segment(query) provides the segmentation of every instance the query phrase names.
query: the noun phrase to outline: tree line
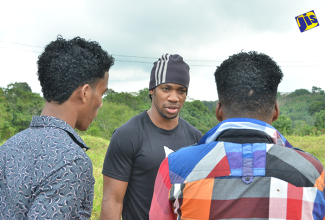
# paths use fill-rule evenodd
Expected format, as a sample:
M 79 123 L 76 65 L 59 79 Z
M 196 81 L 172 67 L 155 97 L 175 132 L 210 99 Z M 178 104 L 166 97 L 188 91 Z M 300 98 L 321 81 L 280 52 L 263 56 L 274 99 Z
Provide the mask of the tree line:
M 151 105 L 151 101 L 149 97 L 149 91 L 147 87 L 137 92 L 116 92 L 110 88 L 107 92 L 106 95 L 103 99 L 103 105 L 98 114 L 87 131 L 78 133 L 84 134 L 88 134 L 102 137 L 108 139 L 110 138 L 115 129 L 119 127 L 134 116 L 146 110 L 150 109 Z M 212 104 L 216 107 L 216 102 L 203 102 L 199 100 L 190 100 L 185 102 L 179 116 L 187 121 L 203 133 L 205 133 L 212 127 L 219 123 L 218 122 L 212 109 L 210 110 L 204 103 Z
M 280 118 L 272 124 L 275 127 L 283 134 L 307 135 L 317 135 L 324 134 L 325 124 L 325 98 L 324 91 L 318 87 L 313 87 L 311 92 L 305 89 L 299 89 L 291 93 L 278 93 L 277 97 L 280 107 Z M 30 87 L 27 83 L 13 83 L 4 88 L 0 88 L 0 143 L 21 131 L 28 128 L 33 115 L 40 115 L 45 102 L 43 98 L 37 93 L 33 93 Z M 103 100 L 103 106 L 87 131 L 82 132 L 78 131 L 81 134 L 88 134 L 109 139 L 116 128 L 117 128 L 134 116 L 150 108 L 151 101 L 148 95 L 148 87 L 136 92 L 117 92 L 111 89 L 107 91 Z M 193 100 L 188 98 L 180 112 L 180 116 L 202 132 L 204 134 L 211 128 L 218 124 L 215 114 L 215 110 L 217 101 L 209 101 Z
M 31 120 L 33 115 L 40 115 L 45 102 L 43 98 L 37 93 L 33 93 L 30 87 L 27 83 L 12 83 L 7 86 L 7 88 L 0 88 L 0 142 L 9 138 L 15 134 L 29 127 Z
M 279 104 L 280 108 L 280 116 L 278 120 L 273 123 L 273 126 L 277 128 L 281 132 L 285 134 L 291 134 L 304 136 L 305 135 L 317 135 L 324 134 L 325 126 L 325 96 L 324 91 L 319 87 L 312 86 L 311 92 L 305 89 L 298 89 L 291 93 L 282 93 L 278 92 L 277 96 L 277 100 Z

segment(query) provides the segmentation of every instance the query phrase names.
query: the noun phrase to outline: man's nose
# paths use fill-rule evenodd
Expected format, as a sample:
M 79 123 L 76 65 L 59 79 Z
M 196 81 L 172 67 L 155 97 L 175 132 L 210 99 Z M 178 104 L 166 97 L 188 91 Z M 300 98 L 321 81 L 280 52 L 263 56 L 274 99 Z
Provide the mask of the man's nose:
M 172 90 L 169 95 L 168 100 L 172 102 L 178 102 L 179 100 L 178 94 L 177 91 Z

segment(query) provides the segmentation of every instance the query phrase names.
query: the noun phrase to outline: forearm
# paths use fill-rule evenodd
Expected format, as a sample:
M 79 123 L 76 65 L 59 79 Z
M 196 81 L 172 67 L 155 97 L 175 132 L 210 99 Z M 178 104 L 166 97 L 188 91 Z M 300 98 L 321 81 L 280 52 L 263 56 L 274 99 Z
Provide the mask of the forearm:
M 107 198 L 103 198 L 102 203 L 102 209 L 101 211 L 100 220 L 121 220 L 121 218 L 123 207 L 123 201 L 118 201 L 113 199 Z

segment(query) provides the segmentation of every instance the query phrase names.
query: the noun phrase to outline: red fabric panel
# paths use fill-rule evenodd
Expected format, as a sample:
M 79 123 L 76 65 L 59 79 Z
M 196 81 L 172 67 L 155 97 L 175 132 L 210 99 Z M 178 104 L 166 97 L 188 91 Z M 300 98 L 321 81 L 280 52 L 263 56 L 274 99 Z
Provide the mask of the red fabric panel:
M 301 187 L 295 187 L 294 185 L 290 184 L 288 184 L 287 206 L 287 219 L 301 219 L 302 212 L 303 188 Z
M 149 214 L 149 219 L 154 220 L 176 220 L 176 216 L 173 212 L 172 205 L 169 199 L 169 191 L 171 187 L 169 175 L 168 157 L 162 163 L 160 167 L 156 178 L 153 197 Z
M 229 176 L 231 173 L 227 157 L 225 155 L 220 161 L 214 168 L 206 178 L 218 177 L 223 176 Z
M 269 218 L 269 198 L 239 198 L 241 199 L 229 200 L 212 200 L 211 203 L 210 219 L 226 219 L 237 218 L 241 219 L 246 218 Z

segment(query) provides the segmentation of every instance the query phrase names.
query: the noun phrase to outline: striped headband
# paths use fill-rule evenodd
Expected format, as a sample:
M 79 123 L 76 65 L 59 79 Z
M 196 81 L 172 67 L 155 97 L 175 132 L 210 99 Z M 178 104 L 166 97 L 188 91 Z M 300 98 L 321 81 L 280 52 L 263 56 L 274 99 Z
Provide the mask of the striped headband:
M 164 54 L 158 61 L 154 62 L 154 66 L 153 67 L 151 73 L 149 85 L 149 90 L 153 89 L 161 84 L 166 83 L 176 83 L 184 86 L 188 89 L 190 79 L 189 72 L 189 65 L 184 62 L 182 57 L 180 55 L 174 54 Z

